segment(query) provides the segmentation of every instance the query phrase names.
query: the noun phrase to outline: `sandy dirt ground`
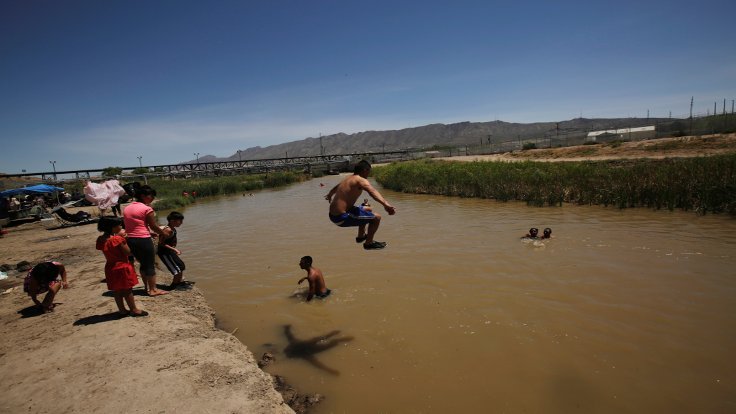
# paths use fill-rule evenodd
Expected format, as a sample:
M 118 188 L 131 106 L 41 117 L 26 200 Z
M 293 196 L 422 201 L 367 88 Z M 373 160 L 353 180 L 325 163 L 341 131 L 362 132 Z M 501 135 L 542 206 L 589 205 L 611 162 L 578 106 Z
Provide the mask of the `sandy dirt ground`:
M 147 318 L 115 317 L 116 307 L 104 284 L 104 256 L 94 248 L 98 233 L 94 224 L 48 231 L 40 222 L 10 228 L 0 242 L 0 264 L 10 264 L 13 269 L 7 272 L 9 277 L 0 283 L 0 413 L 276 413 L 294 413 L 275 389 L 272 378 L 258 367 L 251 352 L 232 335 L 216 328 L 213 312 L 197 288 L 178 291 L 159 297 L 142 296 L 141 284 L 134 289 L 138 306 L 151 314 Z M 23 273 L 17 272 L 14 266 L 23 260 L 36 264 L 43 260 L 59 260 L 66 265 L 70 287 L 58 292 L 55 311 L 44 315 L 36 312 L 30 299 L 22 290 Z M 169 274 L 159 270 L 159 283 L 170 283 Z
M 543 161 L 547 162 L 564 161 L 599 160 L 651 158 L 660 159 L 664 158 L 706 156 L 736 152 L 736 133 L 698 136 L 691 136 L 676 138 L 662 138 L 643 141 L 625 142 L 618 144 L 606 144 L 586 145 L 558 148 L 528 150 L 497 154 L 446 157 L 441 159 L 457 161 Z

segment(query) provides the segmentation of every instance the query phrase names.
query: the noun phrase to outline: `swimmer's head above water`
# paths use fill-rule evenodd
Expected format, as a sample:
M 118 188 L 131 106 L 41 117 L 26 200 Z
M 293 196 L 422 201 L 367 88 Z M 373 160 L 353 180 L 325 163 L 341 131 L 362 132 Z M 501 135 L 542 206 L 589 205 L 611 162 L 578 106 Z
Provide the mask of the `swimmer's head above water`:
M 551 236 L 552 231 L 551 228 L 545 228 L 543 232 L 543 238 L 550 238 Z
M 537 237 L 538 235 L 538 229 L 536 228 L 530 228 L 529 232 L 528 237 Z

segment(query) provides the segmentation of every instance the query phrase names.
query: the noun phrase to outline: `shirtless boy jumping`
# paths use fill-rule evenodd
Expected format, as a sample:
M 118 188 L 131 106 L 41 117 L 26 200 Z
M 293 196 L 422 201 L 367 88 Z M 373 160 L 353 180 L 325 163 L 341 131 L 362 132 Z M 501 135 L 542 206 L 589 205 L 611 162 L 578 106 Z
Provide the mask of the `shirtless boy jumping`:
M 382 196 L 370 183 L 367 179 L 371 170 L 371 166 L 366 160 L 362 160 L 354 167 L 354 174 L 344 179 L 329 191 L 325 198 L 330 202 L 329 215 L 331 221 L 341 227 L 358 227 L 358 233 L 356 239 L 357 243 L 364 242 L 363 246 L 365 250 L 381 249 L 385 247 L 387 243 L 375 241 L 374 236 L 380 224 L 381 216 L 373 212 L 370 207 L 356 206 L 356 202 L 364 190 L 368 192 L 372 198 L 382 205 L 389 215 L 395 214 L 396 209 L 385 200 Z M 368 228 L 366 234 L 366 224 Z
M 326 286 L 323 275 L 320 269 L 312 266 L 313 260 L 311 256 L 305 256 L 301 258 L 299 265 L 301 269 L 306 270 L 308 276 L 301 278 L 298 282 L 300 285 L 304 280 L 308 280 L 309 289 L 306 301 L 310 301 L 315 296 L 322 298 L 327 297 L 331 292 L 331 290 L 326 288 Z

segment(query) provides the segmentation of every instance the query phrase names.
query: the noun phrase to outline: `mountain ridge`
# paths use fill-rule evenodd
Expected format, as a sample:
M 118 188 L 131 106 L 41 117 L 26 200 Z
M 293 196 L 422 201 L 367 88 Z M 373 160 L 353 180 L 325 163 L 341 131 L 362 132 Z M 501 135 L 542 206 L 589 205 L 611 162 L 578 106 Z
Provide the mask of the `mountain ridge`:
M 515 140 L 524 140 L 556 136 L 585 134 L 590 131 L 622 128 L 647 126 L 662 122 L 672 122 L 677 120 L 668 118 L 575 118 L 570 120 L 555 122 L 513 123 L 502 121 L 473 122 L 467 121 L 449 124 L 436 123 L 397 130 L 371 130 L 348 134 L 341 132 L 320 137 L 311 137 L 263 147 L 257 146 L 238 151 L 227 157 L 219 157 L 208 155 L 199 158 L 199 162 L 228 161 L 262 159 L 314 155 L 388 151 L 409 148 L 428 148 L 434 146 L 469 146 L 490 143 L 495 144 Z

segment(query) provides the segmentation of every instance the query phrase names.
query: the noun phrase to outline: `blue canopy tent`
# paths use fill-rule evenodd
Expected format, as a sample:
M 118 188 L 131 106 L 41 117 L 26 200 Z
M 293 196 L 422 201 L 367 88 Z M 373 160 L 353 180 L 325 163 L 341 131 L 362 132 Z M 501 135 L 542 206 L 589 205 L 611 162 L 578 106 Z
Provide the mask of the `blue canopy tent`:
M 63 191 L 63 188 L 53 186 L 44 184 L 40 184 L 21 188 L 8 190 L 0 192 L 0 197 L 10 197 L 14 196 L 18 194 L 42 194 Z
M 33 209 L 39 209 L 39 206 L 24 206 L 20 209 L 7 211 L 3 211 L 1 224 L 11 226 L 39 220 L 46 217 L 51 218 L 43 209 L 36 211 Z M 8 190 L 0 192 L 0 198 L 10 198 L 19 194 L 34 195 L 56 193 L 58 203 L 58 194 L 63 191 L 63 188 L 44 184 L 38 184 L 31 186 Z

